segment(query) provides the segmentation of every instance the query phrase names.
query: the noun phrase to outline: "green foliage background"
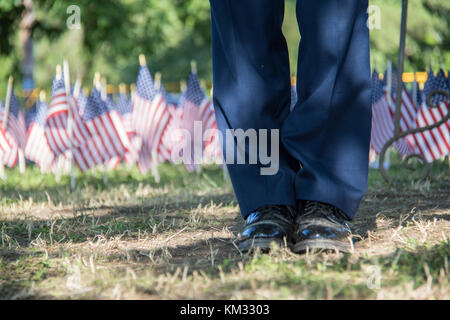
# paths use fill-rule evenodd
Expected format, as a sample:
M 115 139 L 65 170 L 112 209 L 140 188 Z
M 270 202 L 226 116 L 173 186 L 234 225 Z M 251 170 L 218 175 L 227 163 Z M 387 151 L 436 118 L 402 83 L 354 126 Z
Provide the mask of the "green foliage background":
M 146 54 L 152 72 L 161 71 L 165 82 L 177 82 L 186 76 L 189 69 L 189 60 L 194 59 L 198 61 L 199 74 L 204 79 L 211 80 L 211 66 L 209 0 L 199 0 L 34 0 L 36 23 L 33 29 L 35 66 L 35 81 L 37 87 L 49 88 L 54 72 L 54 67 L 64 56 L 68 58 L 73 72 L 81 74 L 84 79 L 84 85 L 89 86 L 94 73 L 98 71 L 105 75 L 110 83 L 117 84 L 121 82 L 131 83 L 135 81 L 138 65 L 137 57 L 141 53 Z M 430 67 L 436 69 L 441 65 L 446 69 L 450 69 L 450 0 L 409 0 L 408 31 L 405 71 L 423 71 Z M 19 39 L 19 25 L 24 7 L 19 0 L 0 0 L 0 94 L 3 99 L 8 74 L 13 74 L 17 80 L 16 85 L 21 81 L 20 66 L 23 54 Z M 370 0 L 370 4 L 380 6 L 381 28 L 371 31 L 372 65 L 383 71 L 390 56 L 395 64 L 398 46 L 401 4 L 401 0 Z M 299 37 L 295 15 L 295 0 L 286 0 L 286 13 L 284 31 L 289 47 L 293 73 L 295 73 L 297 61 L 297 49 Z M 66 27 L 67 7 L 74 4 L 81 8 L 81 30 L 70 30 Z

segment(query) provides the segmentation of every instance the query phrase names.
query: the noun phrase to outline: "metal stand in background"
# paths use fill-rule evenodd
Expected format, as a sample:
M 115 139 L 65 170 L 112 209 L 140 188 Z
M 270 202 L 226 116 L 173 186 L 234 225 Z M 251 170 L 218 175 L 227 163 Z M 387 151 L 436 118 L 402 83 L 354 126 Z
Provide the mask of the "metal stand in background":
M 381 150 L 379 158 L 379 170 L 385 180 L 389 183 L 394 183 L 395 181 L 387 175 L 386 171 L 383 166 L 385 156 L 388 149 L 394 142 L 409 135 L 430 130 L 440 126 L 450 119 L 450 111 L 439 121 L 429 126 L 421 127 L 402 132 L 400 132 L 401 104 L 402 106 L 402 77 L 404 65 L 405 48 L 406 32 L 407 18 L 408 0 L 402 0 L 402 8 L 401 25 L 400 40 L 397 75 L 398 83 L 396 90 L 396 99 L 394 125 L 394 134 L 392 138 L 388 140 Z M 422 181 L 428 177 L 431 169 L 431 163 L 427 162 L 424 156 L 420 154 L 409 154 L 404 160 L 406 167 L 410 169 L 414 169 L 409 165 L 409 161 L 413 158 L 417 158 L 424 164 L 423 173 L 420 181 Z M 439 94 L 444 95 L 450 100 L 450 93 L 440 90 L 434 90 L 426 98 L 427 105 L 431 108 L 438 108 L 439 106 L 431 103 L 431 97 Z

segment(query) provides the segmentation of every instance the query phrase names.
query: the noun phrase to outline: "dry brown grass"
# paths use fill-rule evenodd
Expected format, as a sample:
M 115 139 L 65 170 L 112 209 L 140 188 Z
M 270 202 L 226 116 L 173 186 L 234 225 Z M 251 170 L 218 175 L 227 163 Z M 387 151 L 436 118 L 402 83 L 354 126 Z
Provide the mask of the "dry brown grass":
M 450 223 L 450 179 L 446 168 L 434 174 L 433 179 L 423 184 L 414 184 L 393 188 L 380 181 L 376 173 L 371 173 L 372 183 L 352 226 L 358 240 L 352 255 L 332 254 L 318 254 L 296 255 L 285 249 L 275 249 L 268 255 L 243 255 L 232 242 L 241 226 L 238 207 L 229 184 L 222 181 L 220 169 L 209 169 L 199 176 L 194 174 L 188 175 L 181 169 L 174 173 L 172 167 L 166 167 L 168 180 L 158 185 L 147 178 L 136 181 L 128 177 L 110 177 L 111 184 L 107 187 L 97 188 L 98 180 L 92 176 L 72 196 L 64 186 L 45 188 L 46 181 L 40 184 L 42 189 L 18 185 L 16 195 L 13 187 L 3 186 L 1 190 L 11 200 L 0 202 L 0 297 L 10 299 L 36 298 L 155 299 L 204 299 L 285 298 L 289 299 L 310 298 L 445 299 L 450 298 L 448 282 L 448 266 Z M 367 282 L 373 270 L 380 271 L 380 288 L 369 288 Z

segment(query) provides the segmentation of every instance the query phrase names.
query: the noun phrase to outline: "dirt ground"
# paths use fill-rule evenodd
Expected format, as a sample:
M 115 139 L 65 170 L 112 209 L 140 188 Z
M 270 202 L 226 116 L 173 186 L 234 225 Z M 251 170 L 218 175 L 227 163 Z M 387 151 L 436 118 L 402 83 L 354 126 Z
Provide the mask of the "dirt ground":
M 111 177 L 107 186 L 95 188 L 100 182 L 98 177 L 87 178 L 76 194 L 71 194 L 62 186 L 47 181 L 22 183 L 3 186 L 1 190 L 7 198 L 2 201 L 0 257 L 0 297 L 4 299 L 186 299 L 241 299 L 245 298 L 264 299 L 332 299 L 336 298 L 353 299 L 409 299 L 414 298 L 449 299 L 448 267 L 450 224 L 450 173 L 445 167 L 435 172 L 427 182 L 390 186 L 383 182 L 377 173 L 371 173 L 372 181 L 355 220 L 351 224 L 355 237 L 354 251 L 350 254 L 320 253 L 301 255 L 293 254 L 287 249 L 274 248 L 270 254 L 241 254 L 233 242 L 242 225 L 238 207 L 229 182 L 223 182 L 220 169 L 210 169 L 199 175 L 186 176 L 182 170 L 177 174 L 167 167 L 167 183 L 156 184 L 144 180 L 128 183 L 130 176 Z

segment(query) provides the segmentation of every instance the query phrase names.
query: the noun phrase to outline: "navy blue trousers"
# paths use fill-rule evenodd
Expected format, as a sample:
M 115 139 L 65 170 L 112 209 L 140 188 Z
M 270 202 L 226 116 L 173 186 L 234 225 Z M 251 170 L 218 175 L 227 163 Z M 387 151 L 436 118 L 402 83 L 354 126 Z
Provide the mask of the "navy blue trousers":
M 297 75 L 298 102 L 290 113 L 290 69 L 287 45 L 282 30 L 284 15 L 284 0 L 211 0 L 213 56 L 213 98 L 218 126 L 224 135 L 227 129 L 278 129 L 280 134 L 279 169 L 276 175 L 261 175 L 261 164 L 227 164 L 234 190 L 244 219 L 251 212 L 264 205 L 296 205 L 296 199 L 320 201 L 334 205 L 342 210 L 352 219 L 367 188 L 369 143 L 371 126 L 369 32 L 366 25 L 368 0 L 298 0 L 296 10 L 301 37 Z

